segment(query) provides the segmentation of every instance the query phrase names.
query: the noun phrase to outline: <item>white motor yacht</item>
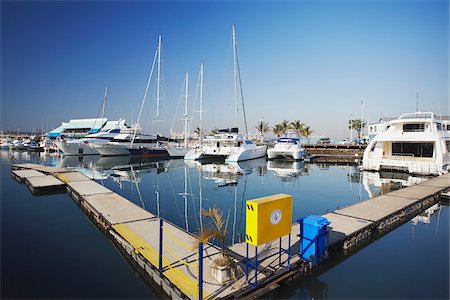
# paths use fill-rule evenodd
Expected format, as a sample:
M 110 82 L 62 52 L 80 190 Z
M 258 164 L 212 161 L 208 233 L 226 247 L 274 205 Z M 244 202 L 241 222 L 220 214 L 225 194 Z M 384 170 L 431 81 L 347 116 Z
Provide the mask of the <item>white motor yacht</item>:
M 55 142 L 58 148 L 63 151 L 64 155 L 98 155 L 99 153 L 93 145 L 100 144 L 105 144 L 109 142 L 120 133 L 123 129 L 127 128 L 126 124 L 124 119 L 117 121 L 108 121 L 105 125 L 100 132 L 88 135 L 83 138 L 79 139 L 74 139 L 70 140 L 62 139 Z
M 135 135 L 133 141 L 133 133 L 121 133 L 113 139 L 107 143 L 99 144 L 94 145 L 95 149 L 103 156 L 117 156 L 122 155 L 145 156 L 154 156 L 167 157 L 168 155 L 167 149 L 164 146 L 164 142 L 159 136 L 146 134 L 139 134 Z
M 267 154 L 269 159 L 284 158 L 290 158 L 296 160 L 300 160 L 306 158 L 306 151 L 299 142 L 299 138 L 295 133 L 291 132 L 286 132 L 282 137 L 278 139 L 274 147 L 267 150 Z
M 368 145 L 364 152 L 362 169 L 367 170 L 393 169 L 418 174 L 428 174 L 437 175 L 445 173 L 450 170 L 450 135 L 447 121 L 440 117 L 435 116 L 433 112 L 416 112 L 401 115 L 398 119 L 392 120 L 386 123 L 382 130 L 376 135 Z

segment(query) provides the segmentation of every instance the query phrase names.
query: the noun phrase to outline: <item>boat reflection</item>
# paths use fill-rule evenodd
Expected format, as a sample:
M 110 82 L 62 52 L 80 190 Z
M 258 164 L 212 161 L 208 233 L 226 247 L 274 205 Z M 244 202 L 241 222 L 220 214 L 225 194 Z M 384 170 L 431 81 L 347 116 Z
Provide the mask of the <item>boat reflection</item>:
M 219 163 L 215 163 L 200 161 L 185 160 L 185 164 L 190 167 L 193 167 L 199 170 L 203 174 L 202 177 L 207 180 L 213 180 L 220 187 L 232 185 L 236 185 L 238 181 L 242 176 L 250 174 L 255 170 L 256 170 L 260 173 L 261 168 L 265 167 L 266 162 L 265 158 L 258 158 L 258 159 L 236 162 Z
M 281 177 L 282 182 L 292 182 L 296 180 L 300 176 L 302 176 L 308 173 L 308 165 L 305 165 L 303 161 L 298 161 L 276 160 L 272 160 L 267 162 L 267 170 L 274 172 L 276 176 Z
M 397 190 L 401 188 L 418 184 L 425 181 L 430 178 L 425 176 L 414 175 L 407 173 L 396 172 L 386 171 L 376 172 L 362 171 L 362 181 L 364 188 L 367 192 L 371 198 L 382 195 L 391 191 Z

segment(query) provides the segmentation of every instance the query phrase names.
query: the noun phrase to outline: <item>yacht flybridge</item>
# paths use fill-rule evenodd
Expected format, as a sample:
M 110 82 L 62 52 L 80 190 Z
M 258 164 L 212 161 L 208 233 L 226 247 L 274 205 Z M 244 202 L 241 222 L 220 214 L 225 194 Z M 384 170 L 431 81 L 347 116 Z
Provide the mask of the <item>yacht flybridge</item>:
M 404 171 L 417 174 L 427 174 L 438 175 L 450 171 L 450 128 L 449 120 L 438 117 L 431 112 L 417 112 L 404 114 L 397 119 L 387 122 L 384 127 L 372 140 L 368 145 L 364 152 L 362 169 L 371 170 L 390 169 Z

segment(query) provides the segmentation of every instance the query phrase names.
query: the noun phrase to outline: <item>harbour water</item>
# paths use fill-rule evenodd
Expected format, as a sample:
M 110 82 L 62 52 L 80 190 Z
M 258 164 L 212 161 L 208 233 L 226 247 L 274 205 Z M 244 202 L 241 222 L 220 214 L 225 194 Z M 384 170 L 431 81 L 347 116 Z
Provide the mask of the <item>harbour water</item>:
M 10 163 L 31 162 L 75 169 L 94 179 L 154 214 L 158 215 L 191 232 L 198 232 L 208 221 L 200 217 L 200 210 L 216 206 L 229 215 L 228 244 L 240 242 L 245 231 L 245 200 L 277 193 L 293 194 L 293 221 L 311 214 L 320 214 L 367 199 L 372 196 L 426 179 L 408 176 L 404 174 L 359 172 L 354 165 L 323 165 L 294 162 L 271 162 L 261 159 L 234 164 L 208 162 L 202 165 L 195 163 L 186 164 L 183 160 L 165 160 L 131 159 L 127 157 L 61 157 L 49 154 L 21 152 L 1 152 L 1 298 L 112 298 L 119 299 L 164 297 L 158 288 L 153 287 L 134 271 L 104 234 L 97 230 L 67 194 L 33 197 L 26 188 L 10 178 Z M 276 294 L 275 298 L 350 298 L 365 299 L 384 298 L 449 299 L 449 206 L 438 206 L 434 213 L 410 221 L 333 267 L 306 281 L 294 280 Z

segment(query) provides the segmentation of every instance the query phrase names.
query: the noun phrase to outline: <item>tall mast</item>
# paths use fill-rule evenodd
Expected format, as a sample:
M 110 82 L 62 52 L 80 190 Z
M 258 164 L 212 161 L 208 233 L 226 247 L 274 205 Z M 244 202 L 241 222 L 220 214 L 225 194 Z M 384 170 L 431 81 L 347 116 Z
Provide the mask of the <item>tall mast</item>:
M 154 70 L 155 63 L 157 58 L 158 50 L 158 48 L 155 52 L 150 73 L 148 79 L 144 95 L 142 101 L 138 117 L 137 122 L 134 129 L 133 136 L 131 141 L 131 145 L 132 147 L 137 133 L 137 132 L 140 121 L 141 116 L 143 109 L 147 96 L 149 88 L 152 78 Z
M 199 121 L 199 125 L 200 133 L 199 137 L 200 141 L 200 145 L 202 144 L 203 136 L 202 122 L 203 104 L 203 76 L 204 68 L 203 63 L 202 61 L 200 68 L 200 102 Z
M 236 38 L 235 27 L 233 24 L 232 29 L 233 51 L 233 55 L 234 61 L 233 65 L 234 75 L 234 90 L 235 110 L 235 127 L 238 128 L 238 113 L 239 107 L 238 109 L 237 90 L 237 59 Z
M 157 130 L 156 134 L 159 135 L 159 108 L 160 94 L 160 90 L 161 62 L 161 42 L 162 38 L 160 34 L 159 36 L 158 45 L 158 54 L 157 63 L 158 61 L 157 68 L 157 82 L 156 101 L 156 114 L 155 118 L 156 118 L 155 122 L 157 123 Z
M 188 73 L 186 73 L 185 78 L 185 102 L 184 121 L 184 145 L 187 149 L 188 143 L 188 85 L 189 77 Z
M 105 110 L 106 104 L 108 93 L 108 88 L 106 85 L 105 90 L 103 104 L 101 118 L 102 122 L 103 121 Z

